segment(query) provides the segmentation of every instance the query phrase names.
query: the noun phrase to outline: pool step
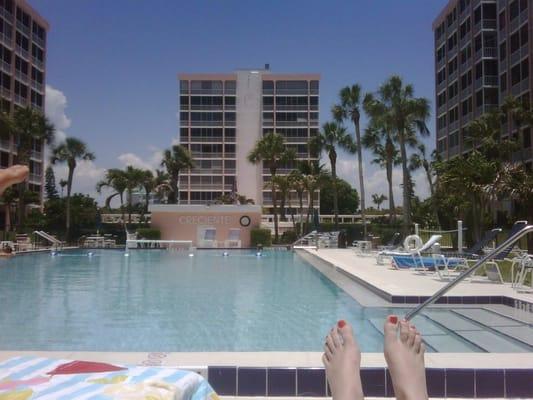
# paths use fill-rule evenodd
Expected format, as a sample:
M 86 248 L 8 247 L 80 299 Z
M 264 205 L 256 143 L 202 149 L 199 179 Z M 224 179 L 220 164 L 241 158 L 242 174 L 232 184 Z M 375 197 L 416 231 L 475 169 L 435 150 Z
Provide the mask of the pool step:
M 533 327 L 530 325 L 522 322 L 485 309 L 474 308 L 472 309 L 458 309 L 453 311 L 453 312 L 490 328 L 491 329 L 510 337 L 531 347 L 529 350 L 533 350 Z
M 452 331 L 457 335 L 486 352 L 524 352 L 531 351 L 530 347 L 522 342 L 506 334 L 495 332 L 489 315 L 482 313 L 478 313 L 473 309 L 458 309 L 453 311 L 441 311 L 433 310 L 425 312 L 424 315 L 431 320 Z M 494 316 L 497 324 L 508 322 L 496 317 L 502 317 L 495 313 Z M 498 328 L 515 328 L 520 326 L 498 326 Z M 464 316 L 459 314 L 466 311 Z M 474 319 L 479 317 L 479 322 Z

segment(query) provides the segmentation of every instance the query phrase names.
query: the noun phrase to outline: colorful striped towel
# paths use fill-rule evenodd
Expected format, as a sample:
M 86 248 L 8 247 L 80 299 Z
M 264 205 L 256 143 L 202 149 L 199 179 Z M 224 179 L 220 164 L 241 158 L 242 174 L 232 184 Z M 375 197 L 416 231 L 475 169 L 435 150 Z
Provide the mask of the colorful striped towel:
M 0 363 L 0 400 L 17 400 L 40 399 L 44 400 L 59 399 L 117 399 L 154 400 L 158 399 L 211 400 L 218 400 L 217 395 L 204 378 L 194 372 L 162 367 L 129 367 L 112 365 L 108 364 L 24 356 L 16 357 Z

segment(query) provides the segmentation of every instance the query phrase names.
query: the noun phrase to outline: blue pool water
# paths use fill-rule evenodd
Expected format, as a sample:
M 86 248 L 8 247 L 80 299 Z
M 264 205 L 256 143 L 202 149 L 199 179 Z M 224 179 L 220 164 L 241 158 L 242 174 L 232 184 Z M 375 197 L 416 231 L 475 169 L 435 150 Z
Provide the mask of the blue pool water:
M 382 351 L 381 322 L 391 310 L 380 308 L 364 308 L 295 253 L 282 251 L 265 251 L 259 259 L 252 251 L 230 251 L 228 257 L 222 257 L 222 250 L 198 251 L 193 258 L 186 253 L 151 250 L 134 250 L 126 258 L 123 251 L 107 250 L 94 250 L 91 257 L 87 251 L 67 252 L 54 256 L 49 253 L 22 256 L 0 261 L 0 350 L 149 351 L 321 351 L 325 334 L 338 319 L 344 318 L 353 324 L 363 352 Z M 436 337 L 450 351 L 476 351 L 471 347 L 459 340 L 460 347 L 449 346 L 447 333 L 437 332 Z M 416 324 L 423 328 L 424 320 Z

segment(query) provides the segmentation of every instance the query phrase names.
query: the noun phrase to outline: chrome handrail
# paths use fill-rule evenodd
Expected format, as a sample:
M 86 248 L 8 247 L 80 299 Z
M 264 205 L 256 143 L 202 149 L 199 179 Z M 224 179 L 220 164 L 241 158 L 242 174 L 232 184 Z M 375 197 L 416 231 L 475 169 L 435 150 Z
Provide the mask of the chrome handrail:
M 404 318 L 407 321 L 411 319 L 423 309 L 436 301 L 440 298 L 447 292 L 454 287 L 469 275 L 476 271 L 481 266 L 486 262 L 496 256 L 506 248 L 512 245 L 522 237 L 528 233 L 533 231 L 533 225 L 527 225 L 498 246 L 492 251 L 481 258 L 471 267 L 463 272 L 454 280 L 443 287 L 428 299 L 407 313 Z

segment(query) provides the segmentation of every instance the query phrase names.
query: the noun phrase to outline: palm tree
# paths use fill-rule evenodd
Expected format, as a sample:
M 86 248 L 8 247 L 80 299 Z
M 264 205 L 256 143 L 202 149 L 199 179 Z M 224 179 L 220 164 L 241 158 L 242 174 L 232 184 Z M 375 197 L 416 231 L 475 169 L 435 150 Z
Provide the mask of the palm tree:
M 101 193 L 102 188 L 106 187 L 111 189 L 114 191 L 111 195 L 106 198 L 105 204 L 106 208 L 110 208 L 110 202 L 115 196 L 119 196 L 120 202 L 120 208 L 122 216 L 122 221 L 125 226 L 124 200 L 123 197 L 126 190 L 128 186 L 128 182 L 123 170 L 114 168 L 115 169 L 108 169 L 103 180 L 97 183 L 96 188 L 97 192 Z
M 507 96 L 504 100 L 501 109 L 501 113 L 505 116 L 509 116 L 517 130 L 517 137 L 518 147 L 521 151 L 524 144 L 522 127 L 525 124 L 533 122 L 533 116 L 529 107 L 525 107 L 522 101 L 512 96 Z M 520 162 L 525 166 L 526 159 L 524 150 L 520 152 Z
M 165 172 L 156 168 L 155 172 L 154 181 L 155 186 L 154 189 L 156 196 L 160 202 L 164 199 L 162 198 L 167 195 L 170 191 L 169 179 L 169 175 Z
M 410 140 L 416 137 L 416 132 L 423 136 L 429 135 L 429 131 L 426 125 L 426 122 L 430 114 L 429 100 L 424 98 L 418 98 L 414 97 L 414 87 L 410 84 L 404 85 L 401 77 L 397 76 L 392 76 L 380 87 L 378 92 L 385 106 L 385 112 L 384 117 L 395 132 L 396 139 L 399 144 L 402 170 L 403 194 L 403 226 L 404 234 L 408 233 L 411 223 L 411 196 L 412 190 L 410 172 L 408 166 L 408 162 L 407 147 L 417 143 L 417 141 Z
M 142 185 L 144 175 L 144 171 L 130 165 L 125 168 L 124 175 L 127 183 L 126 188 L 127 194 L 128 216 L 128 223 L 131 224 L 132 207 L 133 207 L 132 201 L 133 193 L 134 189 L 135 189 Z
M 64 189 L 67 185 L 67 181 L 63 179 L 60 179 L 59 184 L 61 188 L 61 197 L 65 196 L 64 195 Z
M 270 187 L 274 184 L 276 192 L 279 196 L 280 202 L 280 218 L 282 221 L 286 220 L 285 211 L 285 207 L 287 199 L 289 202 L 289 209 L 290 207 L 290 187 L 291 183 L 287 175 L 276 175 L 271 182 L 267 182 L 266 187 Z
M 278 169 L 283 165 L 288 163 L 296 158 L 295 151 L 286 147 L 283 136 L 274 132 L 270 132 L 257 142 L 248 156 L 248 161 L 254 164 L 257 164 L 263 162 L 264 167 L 269 168 L 272 181 L 276 175 Z M 272 195 L 273 217 L 274 221 L 275 241 L 277 242 L 279 238 L 277 210 L 277 199 L 275 186 L 272 186 L 271 191 Z
M 68 168 L 67 185 L 66 210 L 66 237 L 68 241 L 70 238 L 71 212 L 71 206 L 70 201 L 73 179 L 74 171 L 77 165 L 77 161 L 80 160 L 92 161 L 96 158 L 93 153 L 89 151 L 86 144 L 80 140 L 72 137 L 68 137 L 60 144 L 52 149 L 51 164 L 62 163 L 66 163 Z
M 324 165 L 319 163 L 318 161 L 304 161 L 299 164 L 299 169 L 305 178 L 304 182 L 308 197 L 308 206 L 306 218 L 306 226 L 309 227 L 309 224 L 312 210 L 314 209 L 314 196 L 315 192 L 321 188 L 325 178 L 326 174 L 324 170 Z
M 4 205 L 5 221 L 4 230 L 7 234 L 11 229 L 11 213 L 12 205 L 18 201 L 18 194 L 16 190 L 12 187 L 7 188 L 1 196 L 1 199 Z
M 361 140 L 360 125 L 361 89 L 360 85 L 356 84 L 342 88 L 339 95 L 340 99 L 340 104 L 334 106 L 332 111 L 335 119 L 339 122 L 349 119 L 354 124 L 355 130 L 355 146 L 357 153 L 360 196 L 361 212 L 364 234 L 365 239 L 367 236 L 367 228 L 366 224 L 364 178 Z
M 30 157 L 34 143 L 52 143 L 54 138 L 55 128 L 42 113 L 30 107 L 16 108 L 12 116 L 6 113 L 0 113 L 0 136 L 8 139 L 13 135 L 17 156 L 17 164 L 29 165 Z M 18 185 L 19 197 L 19 224 L 22 224 L 24 219 L 26 206 L 26 200 L 31 198 L 25 195 L 28 184 L 26 181 Z
M 289 175 L 289 179 L 291 187 L 295 190 L 298 198 L 299 204 L 299 224 L 300 226 L 298 232 L 299 235 L 303 235 L 303 200 L 304 194 L 306 190 L 306 180 L 304 176 L 299 169 L 291 171 Z
M 178 203 L 179 197 L 179 177 L 181 170 L 194 168 L 194 161 L 190 152 L 184 147 L 180 145 L 175 145 L 170 149 L 165 150 L 163 154 L 163 158 L 160 165 L 166 168 L 169 178 L 169 188 L 168 203 L 173 204 Z
M 335 228 L 338 229 L 338 202 L 337 179 L 336 167 L 337 155 L 337 148 L 343 149 L 351 153 L 355 153 L 355 144 L 343 126 L 337 122 L 326 122 L 323 126 L 318 135 L 311 139 L 311 148 L 318 152 L 325 151 L 327 154 L 330 161 L 331 171 L 333 181 L 334 191 L 333 195 Z
M 151 170 L 143 170 L 142 173 L 141 181 L 141 185 L 145 191 L 145 202 L 144 213 L 148 213 L 148 209 L 149 205 L 150 195 L 155 189 L 157 184 L 153 174 Z
M 392 223 L 396 218 L 392 176 L 394 167 L 400 164 L 399 153 L 394 143 L 392 127 L 387 123 L 388 121 L 383 117 L 385 108 L 383 103 L 374 99 L 373 94 L 366 94 L 364 104 L 365 111 L 370 117 L 370 121 L 362 140 L 363 146 L 371 150 L 375 157 L 371 163 L 376 164 L 385 169 L 388 184 L 389 216 L 389 221 Z
M 376 194 L 372 194 L 372 198 L 374 205 L 375 203 L 379 212 L 380 208 L 381 204 L 388 198 L 383 194 L 380 195 Z

